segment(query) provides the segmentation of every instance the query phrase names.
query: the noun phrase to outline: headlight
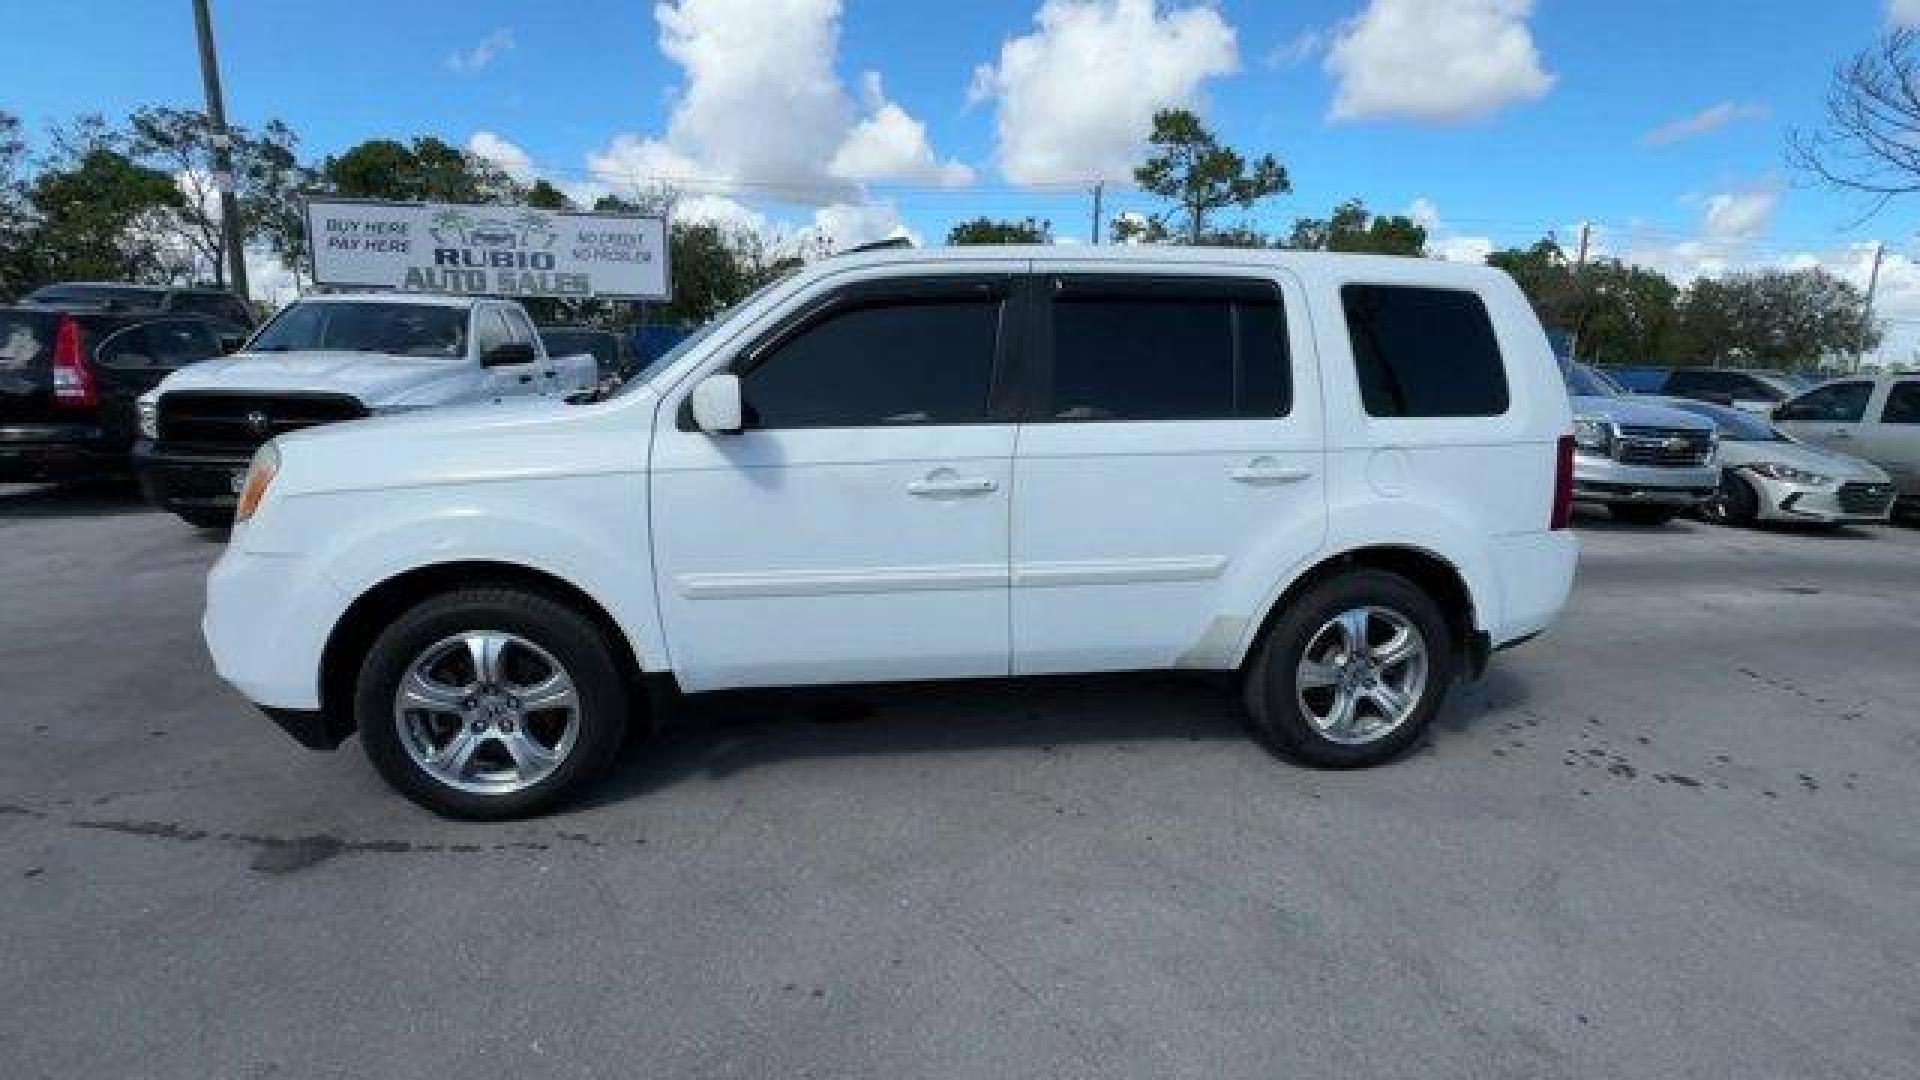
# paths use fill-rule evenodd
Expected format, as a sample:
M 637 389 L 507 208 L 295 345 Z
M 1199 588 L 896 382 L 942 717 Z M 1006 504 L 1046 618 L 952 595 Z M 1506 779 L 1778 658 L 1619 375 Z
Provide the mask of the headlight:
M 236 503 L 235 522 L 244 522 L 250 519 L 266 494 L 276 475 L 280 464 L 279 454 L 273 443 L 269 442 L 260 447 L 253 457 Z
M 157 412 L 157 402 L 142 398 L 137 400 L 136 405 L 138 425 L 141 436 L 150 440 L 158 439 Z
M 1813 486 L 1824 486 L 1833 483 L 1832 477 L 1799 469 L 1782 463 L 1772 462 L 1760 462 L 1747 466 L 1751 471 L 1761 476 L 1778 481 Z
M 1579 448 L 1604 455 L 1610 451 L 1613 432 L 1611 422 L 1602 417 L 1582 414 L 1575 417 L 1574 426 L 1574 440 Z

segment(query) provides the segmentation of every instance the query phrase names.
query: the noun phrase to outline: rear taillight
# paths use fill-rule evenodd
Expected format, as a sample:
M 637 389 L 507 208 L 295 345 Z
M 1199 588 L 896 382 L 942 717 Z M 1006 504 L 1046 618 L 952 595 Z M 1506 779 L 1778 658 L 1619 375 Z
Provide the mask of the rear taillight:
M 1557 448 L 1555 483 L 1550 519 L 1550 528 L 1557 530 L 1569 528 L 1571 522 L 1573 499 L 1575 439 L 1570 435 L 1563 435 L 1558 439 Z
M 62 315 L 57 326 L 52 357 L 52 379 L 55 404 L 73 407 L 95 407 L 98 402 L 97 390 L 93 373 L 83 354 L 79 322 L 70 315 Z

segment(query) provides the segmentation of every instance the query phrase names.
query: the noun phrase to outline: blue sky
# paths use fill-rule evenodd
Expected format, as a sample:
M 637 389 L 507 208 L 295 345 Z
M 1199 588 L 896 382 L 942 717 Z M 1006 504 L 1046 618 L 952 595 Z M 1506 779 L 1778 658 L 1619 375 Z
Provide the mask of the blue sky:
M 1862 225 L 1860 201 L 1808 186 L 1782 162 L 1783 132 L 1816 121 L 1831 66 L 1873 40 L 1893 16 L 1885 0 L 1539 0 L 955 0 L 677 0 L 661 6 L 616 0 L 284 3 L 214 0 L 230 109 L 240 123 L 285 118 L 315 156 L 369 137 L 435 134 L 464 145 L 481 131 L 517 165 L 570 185 L 606 184 L 618 169 L 685 178 L 709 211 L 801 228 L 838 202 L 846 232 L 900 225 L 934 240 L 959 216 L 1037 214 L 1066 236 L 1086 236 L 1089 184 L 1114 138 L 1070 147 L 1091 129 L 1141 133 L 1152 102 L 1195 105 L 1232 145 L 1280 156 L 1296 190 L 1263 206 L 1251 222 L 1273 229 L 1355 194 L 1379 211 L 1421 210 L 1456 255 L 1596 222 L 1598 247 L 1685 274 L 1807 259 L 1857 274 L 1848 245 L 1883 238 L 1895 256 L 1893 305 L 1920 318 L 1920 271 L 1910 266 L 1918 205 L 1896 205 Z M 90 109 L 118 114 L 145 102 L 198 105 L 200 97 L 188 0 L 6 4 L 0 34 L 16 55 L 47 58 L 10 67 L 0 102 L 34 130 Z M 848 125 L 876 118 L 888 112 L 866 154 L 847 158 Z M 1080 74 L 1060 72 L 1097 43 L 1098 61 Z M 1119 189 L 1111 206 L 1151 205 Z M 776 186 L 827 179 L 804 193 Z M 1359 103 L 1337 116 L 1343 94 Z

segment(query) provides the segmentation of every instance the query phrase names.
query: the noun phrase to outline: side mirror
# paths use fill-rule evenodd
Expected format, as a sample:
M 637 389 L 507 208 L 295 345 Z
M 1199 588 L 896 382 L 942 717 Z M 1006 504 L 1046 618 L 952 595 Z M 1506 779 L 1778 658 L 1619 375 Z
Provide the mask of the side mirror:
M 739 377 L 730 372 L 720 372 L 706 378 L 693 388 L 691 402 L 694 423 L 703 431 L 709 433 L 736 432 L 742 428 L 742 399 Z
M 247 335 L 243 332 L 227 332 L 218 334 L 218 341 L 222 354 L 230 354 L 239 350 L 246 343 Z
M 480 357 L 483 367 L 507 366 L 531 363 L 535 358 L 535 350 L 529 342 L 509 341 L 495 346 Z

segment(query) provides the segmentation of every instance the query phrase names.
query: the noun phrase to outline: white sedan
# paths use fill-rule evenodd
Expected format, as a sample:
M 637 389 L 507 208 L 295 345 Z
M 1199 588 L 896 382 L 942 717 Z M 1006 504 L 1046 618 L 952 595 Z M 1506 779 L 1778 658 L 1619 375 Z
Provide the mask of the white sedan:
M 1896 493 L 1890 476 L 1871 462 L 1797 441 L 1778 430 L 1766 418 L 1735 408 L 1681 398 L 1666 398 L 1660 402 L 1712 419 L 1720 430 L 1721 491 L 1701 509 L 1707 519 L 1721 524 L 1742 525 L 1761 520 L 1826 524 L 1886 522 Z

